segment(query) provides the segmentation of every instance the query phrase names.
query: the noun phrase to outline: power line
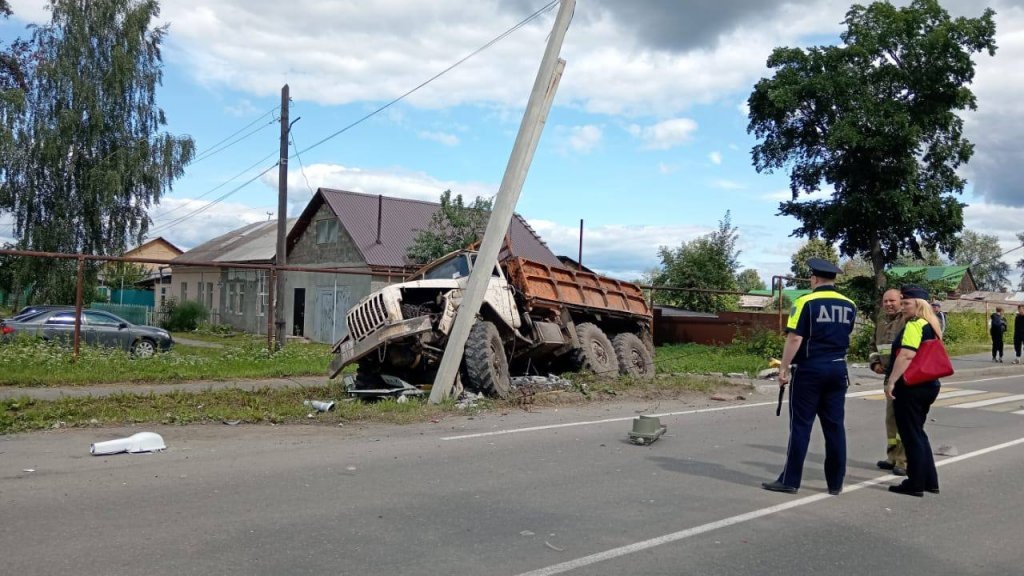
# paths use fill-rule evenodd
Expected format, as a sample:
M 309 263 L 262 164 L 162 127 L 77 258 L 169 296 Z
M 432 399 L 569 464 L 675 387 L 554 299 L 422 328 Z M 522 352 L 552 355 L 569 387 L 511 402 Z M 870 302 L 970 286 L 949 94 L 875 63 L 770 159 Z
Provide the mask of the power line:
M 264 130 L 269 126 L 274 124 L 278 121 L 277 118 L 273 118 L 269 121 L 259 126 L 255 129 L 232 141 L 219 147 L 213 147 L 201 155 L 190 162 L 190 165 L 194 164 L 209 158 L 235 145 Z
M 295 151 L 295 156 L 299 162 L 301 173 L 308 189 L 310 191 L 311 195 L 315 194 L 310 184 L 304 168 L 304 165 L 298 150 L 297 144 L 294 138 L 292 131 L 290 129 L 289 133 L 289 137 L 291 141 L 292 146 Z
M 158 231 L 163 232 L 177 226 L 187 220 L 204 212 L 258 179 L 278 166 L 277 162 L 253 177 L 212 201 L 201 207 L 171 222 L 157 226 L 148 232 L 150 235 Z
M 559 0 L 552 1 L 474 51 L 415 87 L 344 127 L 302 150 L 301 154 L 307 152 L 323 144 L 385 110 L 419 90 L 505 38 L 559 4 Z
M 275 106 L 258 117 L 246 125 L 212 145 L 201 153 L 199 156 L 207 157 L 213 154 L 212 150 L 216 148 L 233 137 L 249 128 L 268 115 L 272 114 L 279 109 L 279 106 Z M 270 123 L 276 122 L 276 119 L 272 119 Z M 197 159 L 193 160 L 193 163 L 199 161 L 198 157 Z

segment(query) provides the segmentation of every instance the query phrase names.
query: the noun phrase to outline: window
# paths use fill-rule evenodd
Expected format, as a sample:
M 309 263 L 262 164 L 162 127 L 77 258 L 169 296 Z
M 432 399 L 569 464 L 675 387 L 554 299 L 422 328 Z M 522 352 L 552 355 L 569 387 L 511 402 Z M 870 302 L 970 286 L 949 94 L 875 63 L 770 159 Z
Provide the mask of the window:
M 244 314 L 244 290 L 245 282 L 237 282 L 237 302 L 236 313 L 240 315 Z
M 110 315 L 94 311 L 85 311 L 84 314 L 86 324 L 96 326 L 117 326 L 120 324 L 120 320 Z
M 232 282 L 227 285 L 227 294 L 226 311 L 231 313 L 236 311 L 235 305 L 236 283 Z
M 188 286 L 187 282 L 181 282 L 180 289 L 180 301 L 183 302 L 188 299 Z
M 268 303 L 268 275 L 266 271 L 258 271 L 258 310 L 257 312 L 258 316 L 265 316 Z
M 64 313 L 55 314 L 45 321 L 46 324 L 55 325 L 73 325 L 75 322 L 75 316 L 74 312 L 68 312 Z
M 206 305 L 206 308 L 212 310 L 213 308 L 213 293 L 214 285 L 211 281 L 206 284 L 206 297 L 205 301 Z
M 316 221 L 316 240 L 317 244 L 322 244 L 336 242 L 338 235 L 338 222 L 335 218 Z

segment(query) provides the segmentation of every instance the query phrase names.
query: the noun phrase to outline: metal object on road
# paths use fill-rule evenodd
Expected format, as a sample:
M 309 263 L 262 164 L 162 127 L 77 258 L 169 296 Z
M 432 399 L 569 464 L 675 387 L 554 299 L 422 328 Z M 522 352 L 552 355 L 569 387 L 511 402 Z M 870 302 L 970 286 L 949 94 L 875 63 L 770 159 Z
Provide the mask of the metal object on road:
M 106 455 L 126 452 L 131 453 L 151 452 L 165 450 L 166 446 L 163 439 L 159 434 L 151 432 L 140 432 L 129 437 L 101 442 L 94 443 L 90 445 L 90 453 L 94 455 Z
M 657 417 L 642 415 L 633 420 L 633 428 L 629 435 L 630 439 L 636 444 L 641 445 L 648 445 L 653 443 L 666 432 L 667 426 L 660 424 L 660 419 Z
M 776 413 L 777 416 L 780 416 L 783 402 L 784 401 L 785 385 L 780 385 Z

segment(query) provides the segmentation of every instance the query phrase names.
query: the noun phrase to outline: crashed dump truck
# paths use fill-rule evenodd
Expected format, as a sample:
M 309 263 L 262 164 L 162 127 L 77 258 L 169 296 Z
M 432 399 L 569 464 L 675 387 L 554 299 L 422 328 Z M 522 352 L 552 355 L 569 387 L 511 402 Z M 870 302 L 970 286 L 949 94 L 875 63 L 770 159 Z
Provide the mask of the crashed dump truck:
M 639 286 L 590 273 L 545 265 L 521 257 L 509 256 L 493 270 L 481 308 L 466 345 L 460 373 L 461 382 L 466 389 L 504 398 L 511 390 L 510 374 L 544 373 L 566 369 L 583 370 L 603 376 L 627 375 L 639 378 L 653 378 L 652 313 Z M 348 332 L 333 347 L 334 356 L 328 372 L 332 378 L 349 364 L 358 364 L 355 386 L 378 387 L 383 373 L 416 385 L 433 382 L 477 255 L 471 251 L 458 251 L 428 264 L 407 282 L 388 286 L 364 298 L 347 312 Z

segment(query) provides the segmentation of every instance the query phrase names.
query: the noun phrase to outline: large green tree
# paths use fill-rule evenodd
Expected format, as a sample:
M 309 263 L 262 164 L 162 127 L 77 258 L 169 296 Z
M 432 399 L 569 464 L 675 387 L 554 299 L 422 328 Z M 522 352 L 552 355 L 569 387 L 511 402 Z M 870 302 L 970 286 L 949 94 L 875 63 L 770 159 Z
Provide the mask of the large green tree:
M 981 234 L 966 229 L 960 237 L 960 241 L 953 259 L 953 264 L 970 266 L 973 277 L 979 289 L 993 291 L 997 291 L 1010 285 L 1009 276 L 1011 268 L 1002 258 L 1002 250 L 997 236 Z
M 659 250 L 661 267 L 653 282 L 655 286 L 709 290 L 737 291 L 736 275 L 740 251 L 737 249 L 738 231 L 731 223 L 731 215 L 728 210 L 715 231 L 687 242 L 674 249 L 662 246 Z M 695 291 L 691 292 L 662 290 L 655 292 L 655 301 L 695 311 L 706 312 L 735 309 L 739 299 L 735 296 Z
M 432 216 L 427 228 L 418 232 L 407 254 L 412 263 L 427 263 L 450 252 L 464 248 L 482 238 L 491 212 L 493 200 L 477 197 L 471 204 L 467 205 L 460 194 L 453 196 L 451 190 L 446 190 L 441 194 L 439 210 Z
M 0 159 L 0 209 L 13 213 L 18 248 L 33 250 L 117 255 L 142 240 L 150 225 L 147 210 L 161 198 L 194 155 L 193 139 L 165 133 L 166 118 L 155 97 L 162 80 L 161 45 L 169 28 L 153 24 L 160 13 L 156 0 L 50 0 L 51 23 L 35 28 L 31 41 L 31 62 L 24 111 L 16 120 L 12 153 Z M 73 298 L 74 262 L 45 259 L 24 259 L 18 268 L 22 282 L 36 281 L 33 298 L 38 301 L 65 302 Z M 89 266 L 90 279 L 94 278 L 97 266 Z
M 806 261 L 811 258 L 819 258 L 838 265 L 839 261 L 839 257 L 838 253 L 833 245 L 817 237 L 812 237 L 791 256 L 791 265 L 790 272 L 793 277 L 804 279 L 808 279 L 812 273 L 806 264 Z M 792 286 L 798 283 L 791 280 L 788 284 Z
M 974 148 L 963 136 L 963 121 L 957 112 L 976 109 L 976 98 L 968 87 L 974 76 L 973 53 L 996 51 L 994 12 L 988 8 L 977 18 L 951 18 L 936 0 L 914 0 L 901 9 L 887 2 L 852 6 L 845 17 L 841 45 L 774 49 L 767 62 L 775 76 L 758 81 L 749 99 L 749 131 L 761 141 L 751 149 L 754 168 L 763 173 L 788 167 L 793 199 L 780 204 L 780 214 L 793 216 L 801 222 L 794 235 L 806 237 L 818 236 L 837 245 L 844 256 L 866 255 L 872 265 L 876 287 L 885 286 L 884 268 L 905 250 L 918 255 L 923 247 L 937 247 L 949 253 L 963 224 L 962 204 L 956 199 L 966 185 L 957 170 L 970 159 Z M 826 184 L 835 191 L 825 200 L 800 200 L 800 195 L 819 191 Z
M 741 271 L 736 277 L 737 290 L 744 292 L 748 292 L 756 290 L 766 290 L 767 286 L 756 270 L 752 268 L 748 268 Z

